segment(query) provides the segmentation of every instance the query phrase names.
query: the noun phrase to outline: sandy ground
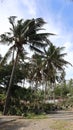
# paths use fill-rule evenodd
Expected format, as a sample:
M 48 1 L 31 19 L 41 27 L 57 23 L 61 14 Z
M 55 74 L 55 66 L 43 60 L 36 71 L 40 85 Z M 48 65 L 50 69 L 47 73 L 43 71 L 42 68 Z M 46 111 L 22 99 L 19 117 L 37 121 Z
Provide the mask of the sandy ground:
M 13 121 L 6 123 L 0 125 L 0 130 L 51 130 L 50 126 L 51 120 L 52 119 L 42 119 L 44 120 L 40 119 L 18 119 L 15 121 Z
M 67 125 L 67 121 L 69 124 L 72 123 L 71 125 L 73 126 L 73 118 L 73 112 L 60 112 L 57 114 L 52 114 L 48 115 L 48 118 L 46 119 L 23 119 L 22 117 L 12 116 L 14 117 L 10 116 L 5 116 L 7 117 L 3 116 L 0 116 L 0 130 L 53 130 L 51 126 L 53 125 L 54 121 L 58 121 L 61 120 L 63 124 L 64 120 L 65 121 Z M 69 130 L 73 130 L 73 128 L 72 126 L 72 129 Z M 70 127 L 70 125 L 68 126 Z M 55 128 L 54 130 L 56 130 Z

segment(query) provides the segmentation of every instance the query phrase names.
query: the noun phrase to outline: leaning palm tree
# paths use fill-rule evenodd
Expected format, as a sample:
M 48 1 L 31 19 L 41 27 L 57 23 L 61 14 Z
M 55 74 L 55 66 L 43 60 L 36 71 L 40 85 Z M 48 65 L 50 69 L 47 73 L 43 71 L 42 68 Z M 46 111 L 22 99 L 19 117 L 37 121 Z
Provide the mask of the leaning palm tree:
M 32 50 L 34 50 L 40 53 L 42 53 L 42 49 L 40 49 L 46 46 L 51 42 L 49 41 L 48 43 L 47 37 L 50 35 L 54 35 L 50 33 L 42 33 L 39 31 L 44 29 L 42 27 L 45 23 L 45 22 L 42 18 L 30 19 L 25 20 L 25 21 L 22 19 L 16 21 L 16 17 L 15 16 L 11 16 L 10 18 L 9 16 L 9 21 L 11 25 L 10 32 L 6 32 L 5 34 L 0 35 L 1 42 L 0 43 L 8 45 L 10 45 L 10 47 L 3 60 L 2 61 L 3 64 L 11 55 L 12 54 L 14 58 L 13 62 L 13 66 L 10 79 L 9 86 L 8 88 L 6 100 L 3 114 L 6 115 L 8 111 L 8 106 L 10 97 L 10 93 L 12 85 L 12 82 L 14 74 L 15 68 L 19 58 L 22 58 L 20 59 L 24 60 L 24 53 L 25 55 L 26 51 L 28 51 L 26 47 L 26 46 L 30 48 Z

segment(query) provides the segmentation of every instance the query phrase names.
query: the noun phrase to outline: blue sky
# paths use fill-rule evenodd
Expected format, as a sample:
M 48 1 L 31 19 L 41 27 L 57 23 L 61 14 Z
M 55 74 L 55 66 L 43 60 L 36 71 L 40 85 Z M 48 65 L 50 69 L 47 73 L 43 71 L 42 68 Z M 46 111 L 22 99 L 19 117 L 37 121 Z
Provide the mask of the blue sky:
M 17 16 L 19 18 L 25 18 L 23 19 L 41 17 L 48 23 L 45 26 L 47 32 L 49 32 L 57 34 L 56 36 L 52 37 L 50 37 L 50 40 L 57 46 L 62 46 L 66 47 L 65 50 L 65 51 L 67 54 L 68 55 L 64 58 L 73 64 L 73 2 L 70 1 L 72 0 L 0 0 L 0 34 L 8 30 L 9 26 L 8 19 L 9 16 Z M 73 78 L 73 68 L 69 66 L 66 69 L 66 79 L 68 79 Z M 1 46 L 0 48 L 0 52 L 2 53 L 3 56 L 6 52 L 8 47 Z

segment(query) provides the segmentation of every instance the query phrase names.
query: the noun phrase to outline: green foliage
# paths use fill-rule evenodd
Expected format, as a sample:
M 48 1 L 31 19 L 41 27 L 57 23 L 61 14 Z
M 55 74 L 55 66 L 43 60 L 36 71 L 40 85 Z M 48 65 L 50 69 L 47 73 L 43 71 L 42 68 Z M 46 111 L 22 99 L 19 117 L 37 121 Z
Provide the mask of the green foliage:
M 6 95 L 4 94 L 0 94 L 0 111 L 3 111 L 5 101 L 6 97 Z
M 73 107 L 73 96 L 72 96 L 68 98 L 66 102 L 67 105 Z
M 37 115 L 34 113 L 28 113 L 26 117 L 24 118 L 29 119 L 44 119 L 49 117 L 45 114 L 44 113 Z
M 48 114 L 52 112 L 53 113 L 54 111 L 55 113 L 57 109 L 57 105 L 53 103 L 46 103 L 48 104 L 43 104 L 43 106 L 42 107 L 45 113 Z
M 12 69 L 12 64 L 7 64 L 1 67 L 0 68 L 0 75 L 1 73 L 0 80 L 0 84 L 4 86 L 5 87 L 7 87 L 9 83 L 11 73 Z M 17 66 L 16 70 L 15 71 L 15 75 L 14 76 L 12 85 L 13 87 L 13 84 L 17 84 L 18 82 L 22 82 L 20 81 L 25 78 L 25 75 L 20 67 L 21 66 Z
M 22 115 L 27 116 L 29 113 L 33 113 L 37 115 L 44 113 L 50 113 L 50 111 L 54 111 L 56 106 L 53 105 L 55 104 L 47 104 L 43 103 L 42 94 L 44 94 L 43 91 L 39 90 L 38 91 L 36 94 L 34 90 L 33 92 L 33 89 L 29 88 L 28 89 L 19 87 L 19 86 L 14 86 L 15 88 L 10 92 L 12 92 L 11 96 L 12 94 L 10 101 L 9 109 L 8 114 L 11 115 L 9 114 L 14 115 Z M 1 100 L 0 105 L 0 111 L 3 111 L 4 104 L 6 96 L 4 94 L 0 94 L 0 102 Z M 18 87 L 18 89 L 16 88 Z
M 60 83 L 62 84 L 58 85 L 54 88 L 54 91 L 56 98 L 62 97 L 61 98 L 67 97 L 68 92 L 69 94 L 69 89 L 66 84 L 67 83 Z

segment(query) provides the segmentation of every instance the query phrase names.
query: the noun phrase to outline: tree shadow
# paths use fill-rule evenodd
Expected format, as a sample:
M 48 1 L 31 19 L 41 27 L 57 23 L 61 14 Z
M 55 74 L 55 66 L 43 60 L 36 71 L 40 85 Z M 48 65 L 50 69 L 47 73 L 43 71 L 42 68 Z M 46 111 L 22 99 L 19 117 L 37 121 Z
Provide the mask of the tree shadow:
M 9 121 L 5 123 L 2 123 L 0 126 L 0 130 L 19 130 L 21 128 L 25 129 L 26 126 L 27 128 L 30 124 L 30 120 L 29 123 L 27 120 L 19 119 L 20 120 L 15 120 Z

